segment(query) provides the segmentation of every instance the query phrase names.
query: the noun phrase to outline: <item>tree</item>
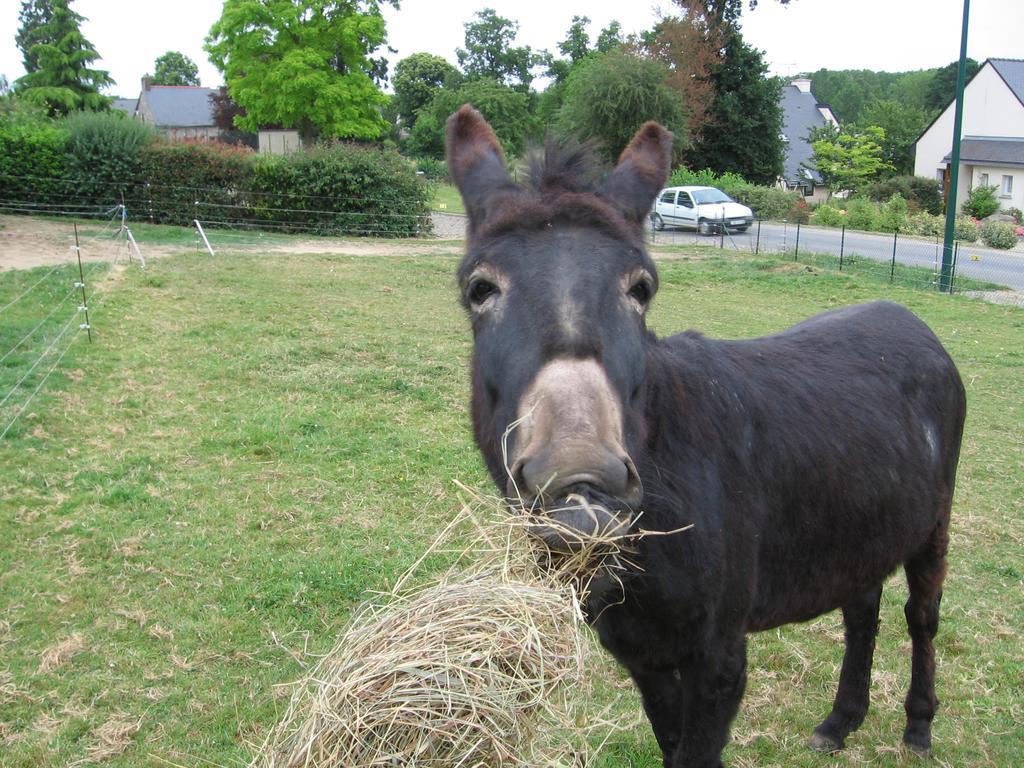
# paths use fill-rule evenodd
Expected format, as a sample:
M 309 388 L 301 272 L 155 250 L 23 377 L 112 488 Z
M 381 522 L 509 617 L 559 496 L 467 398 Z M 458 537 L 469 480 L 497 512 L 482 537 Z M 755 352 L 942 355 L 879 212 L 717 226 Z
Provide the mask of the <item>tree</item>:
M 196 86 L 200 84 L 197 65 L 190 58 L 179 52 L 169 51 L 157 58 L 154 63 L 154 72 L 150 79 L 152 85 L 173 86 Z
M 782 173 L 785 147 L 781 137 L 782 119 L 780 101 L 782 82 L 768 76 L 762 53 L 745 42 L 738 31 L 733 31 L 726 40 L 722 60 L 712 66 L 708 78 L 715 94 L 706 126 L 686 156 L 692 168 L 709 168 L 718 174 L 735 173 L 754 183 L 772 185 Z
M 621 24 L 616 20 L 612 20 L 598 35 L 595 45 L 596 50 L 601 53 L 606 53 L 620 48 L 626 43 L 621 33 Z
M 465 49 L 456 49 L 457 59 L 467 79 L 490 78 L 526 93 L 533 79 L 532 68 L 548 59 L 542 54 L 535 54 L 529 46 L 511 47 L 518 31 L 518 23 L 497 15 L 493 9 L 486 8 L 476 13 L 477 21 L 465 23 Z
M 427 106 L 422 109 L 408 139 L 408 149 L 413 156 L 444 158 L 444 130 L 446 118 L 466 103 L 470 103 L 483 114 L 494 130 L 508 155 L 513 156 L 521 154 L 527 139 L 539 133 L 535 118 L 530 114 L 528 95 L 490 78 L 483 78 L 465 82 L 458 90 L 440 89 Z
M 943 110 L 951 104 L 955 98 L 958 73 L 959 61 L 954 61 L 944 67 L 938 69 L 928 85 L 925 97 L 925 108 L 936 112 Z M 977 61 L 968 57 L 965 62 L 965 79 L 968 80 L 974 76 L 980 67 Z
M 305 143 L 319 136 L 374 139 L 387 127 L 378 109 L 387 100 L 372 78 L 375 65 L 368 55 L 385 42 L 386 31 L 378 0 L 225 0 L 221 17 L 210 30 L 205 47 L 215 65 L 223 72 L 231 98 L 246 111 L 234 119 L 238 127 L 252 132 L 270 123 L 298 129 Z
M 52 43 L 56 42 L 52 37 L 52 29 L 47 26 L 52 21 L 53 3 L 49 0 L 23 0 L 19 15 L 19 29 L 15 36 L 16 44 L 22 53 L 24 66 L 26 73 L 36 72 L 39 68 L 38 56 L 30 52 L 33 46 L 43 43 Z
M 557 127 L 560 134 L 580 139 L 597 141 L 601 151 L 610 162 L 627 145 L 641 124 L 647 120 L 656 120 L 680 137 L 685 136 L 685 111 L 679 96 L 665 84 L 666 68 L 658 62 L 640 58 L 621 51 L 591 55 L 571 73 L 567 82 L 563 104 L 558 116 Z
M 558 44 L 559 53 L 568 58 L 570 66 L 579 62 L 590 53 L 590 39 L 587 28 L 591 20 L 585 16 L 574 16 L 570 27 L 566 33 L 566 39 Z
M 882 145 L 885 138 L 884 130 L 873 125 L 857 131 L 844 132 L 830 124 L 820 128 L 811 129 L 808 139 L 813 149 L 813 159 L 810 164 L 821 176 L 832 192 L 847 191 L 856 192 L 881 173 L 892 168 L 884 159 Z
M 866 126 L 878 126 L 884 130 L 883 159 L 892 166 L 894 173 L 900 175 L 912 174 L 914 169 L 913 145 L 927 124 L 927 116 L 923 110 L 910 107 L 899 101 L 886 99 L 873 101 L 863 110 L 859 124 Z
M 397 62 L 393 82 L 394 94 L 393 105 L 405 126 L 411 129 L 415 124 L 418 112 L 429 103 L 441 87 L 454 88 L 458 86 L 459 73 L 456 68 L 440 56 L 428 53 L 415 53 Z
M 49 7 L 50 21 L 32 29 L 29 38 L 41 41 L 31 45 L 26 55 L 32 59 L 36 68 L 17 80 L 15 84 L 16 91 L 26 99 L 45 107 L 51 115 L 62 115 L 81 109 L 97 110 L 107 108 L 110 99 L 100 94 L 100 88 L 114 83 L 106 71 L 90 69 L 89 65 L 100 57 L 96 50 L 80 31 L 80 25 L 84 18 L 69 8 L 69 0 L 51 0 Z
M 721 59 L 721 35 L 712 25 L 700 1 L 680 2 L 683 13 L 680 17 L 663 17 L 650 33 L 646 34 L 641 42 L 632 46 L 633 53 L 650 57 L 664 64 L 667 69 L 666 83 L 677 92 L 687 110 L 688 119 L 689 143 L 698 140 L 710 117 L 710 111 L 715 99 L 715 89 L 710 77 L 711 70 Z

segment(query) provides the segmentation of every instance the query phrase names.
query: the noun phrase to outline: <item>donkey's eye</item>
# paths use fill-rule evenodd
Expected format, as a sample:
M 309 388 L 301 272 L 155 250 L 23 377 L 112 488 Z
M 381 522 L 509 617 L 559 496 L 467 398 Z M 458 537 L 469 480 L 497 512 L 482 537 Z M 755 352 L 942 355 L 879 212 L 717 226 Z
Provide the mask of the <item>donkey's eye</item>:
M 485 279 L 477 278 L 472 281 L 469 286 L 467 292 L 467 299 L 472 306 L 480 306 L 490 297 L 499 293 L 498 287 L 493 283 Z
M 653 290 L 651 284 L 646 279 L 642 279 L 634 283 L 628 292 L 628 295 L 642 306 L 646 306 L 652 298 Z

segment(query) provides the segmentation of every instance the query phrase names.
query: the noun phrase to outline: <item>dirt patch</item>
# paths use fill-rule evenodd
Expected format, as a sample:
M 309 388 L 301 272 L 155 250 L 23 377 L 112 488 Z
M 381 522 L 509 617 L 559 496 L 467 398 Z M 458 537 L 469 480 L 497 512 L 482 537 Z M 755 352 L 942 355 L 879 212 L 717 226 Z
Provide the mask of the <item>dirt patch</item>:
M 0 271 L 14 269 L 25 269 L 76 262 L 74 229 L 71 222 L 54 221 L 24 216 L 0 215 Z M 127 245 L 124 238 L 114 238 L 118 227 L 90 224 L 80 228 L 79 240 L 83 262 L 116 261 L 128 262 Z M 144 246 L 140 245 L 145 258 L 157 257 L 180 251 L 181 247 L 155 246 Z
M 0 270 L 23 269 L 75 262 L 74 231 L 70 222 L 54 221 L 22 216 L 0 215 Z M 410 253 L 410 240 L 387 241 L 334 238 L 314 238 L 277 243 L 264 243 L 222 247 L 216 242 L 216 235 L 210 233 L 215 250 L 234 251 L 258 250 L 265 253 L 298 254 L 321 254 L 342 253 L 350 255 L 404 255 Z M 124 238 L 115 238 L 116 226 L 107 227 L 88 225 L 79 234 L 83 262 L 105 261 L 128 263 L 128 250 Z M 462 251 L 461 244 L 425 240 L 416 242 L 417 251 L 426 255 L 459 255 Z M 147 260 L 188 250 L 188 245 L 156 245 L 137 238 L 142 255 Z
M 979 298 L 988 302 L 998 304 L 1024 307 L 1024 291 L 1015 291 L 1008 290 L 1004 291 L 964 291 L 962 295 L 974 298 Z

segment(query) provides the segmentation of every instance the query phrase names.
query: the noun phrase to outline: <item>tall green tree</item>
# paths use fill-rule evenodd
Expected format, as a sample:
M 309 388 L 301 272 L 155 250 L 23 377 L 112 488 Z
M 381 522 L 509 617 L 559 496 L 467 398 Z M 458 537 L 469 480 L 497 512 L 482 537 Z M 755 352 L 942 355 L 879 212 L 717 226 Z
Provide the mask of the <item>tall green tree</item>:
M 829 124 L 821 128 L 812 129 L 808 138 L 813 150 L 813 159 L 809 165 L 817 171 L 833 193 L 843 191 L 857 192 L 883 174 L 892 170 L 892 166 L 883 157 L 884 130 L 876 126 L 850 131 L 843 131 Z
M 253 132 L 268 124 L 296 128 L 307 144 L 318 136 L 373 139 L 388 127 L 379 110 L 387 99 L 372 77 L 378 65 L 368 55 L 386 42 L 385 23 L 377 0 L 225 0 L 221 17 L 210 30 L 205 47 L 213 62 L 224 74 L 231 98 L 246 112 L 235 117 L 236 127 Z
M 16 44 L 22 54 L 24 67 L 27 74 L 39 70 L 38 56 L 30 52 L 34 45 L 56 42 L 52 37 L 52 29 L 47 27 L 52 20 L 53 6 L 52 0 L 23 0 L 19 14 L 19 28 L 15 36 Z
M 587 57 L 581 65 L 574 69 L 567 80 L 563 105 L 558 114 L 557 129 L 560 134 L 583 140 L 594 140 L 607 160 L 613 161 L 630 140 L 642 123 L 648 120 L 656 120 L 680 137 L 685 136 L 685 111 L 678 94 L 665 84 L 667 69 L 658 62 L 616 50 Z
M 872 101 L 863 111 L 859 123 L 865 126 L 877 126 L 883 129 L 882 157 L 892 168 L 892 172 L 898 175 L 913 174 L 914 168 L 913 145 L 927 124 L 927 115 L 923 110 L 912 107 L 892 98 Z
M 45 107 L 51 115 L 64 115 L 80 109 L 97 110 L 109 107 L 109 99 L 100 94 L 100 88 L 114 83 L 107 71 L 90 69 L 90 64 L 101 57 L 81 32 L 80 25 L 84 18 L 69 8 L 69 0 L 51 0 L 49 21 L 34 31 L 36 38 L 44 41 L 33 44 L 28 50 L 36 65 L 36 70 L 28 72 L 15 83 L 16 91 L 27 100 Z
M 197 64 L 187 56 L 177 51 L 170 51 L 157 58 L 154 63 L 154 71 L 150 79 L 152 85 L 173 86 L 196 86 L 200 84 Z
M 532 69 L 547 60 L 544 55 L 536 53 L 528 46 L 513 47 L 518 30 L 518 22 L 499 16 L 492 8 L 485 8 L 475 14 L 476 20 L 464 24 L 465 34 L 464 40 L 465 48 L 456 49 L 457 59 L 467 79 L 490 78 L 524 92 L 528 92 L 533 79 Z
M 781 137 L 782 119 L 780 101 L 782 82 L 767 75 L 768 68 L 761 52 L 746 43 L 738 31 L 732 31 L 727 39 L 721 60 L 711 67 L 708 79 L 715 93 L 707 124 L 686 157 L 692 168 L 709 168 L 718 174 L 735 173 L 754 183 L 770 185 L 782 174 L 785 147 Z
M 520 155 L 527 139 L 539 132 L 536 120 L 530 113 L 528 95 L 492 78 L 478 78 L 464 83 L 457 89 L 439 89 L 429 104 L 421 110 L 409 137 L 407 146 L 410 153 L 419 157 L 434 157 L 439 159 L 444 156 L 444 130 L 446 118 L 466 103 L 471 103 L 489 121 L 508 156 Z
M 412 54 L 397 63 L 392 83 L 394 91 L 393 106 L 407 128 L 411 129 L 415 124 L 419 111 L 428 104 L 442 87 L 458 88 L 460 75 L 457 69 L 442 57 L 428 53 L 421 52 Z
M 928 85 L 925 98 L 925 108 L 936 112 L 944 109 L 955 100 L 959 61 L 954 61 L 949 64 L 937 70 Z M 975 59 L 967 58 L 965 63 L 966 79 L 969 80 L 981 67 Z

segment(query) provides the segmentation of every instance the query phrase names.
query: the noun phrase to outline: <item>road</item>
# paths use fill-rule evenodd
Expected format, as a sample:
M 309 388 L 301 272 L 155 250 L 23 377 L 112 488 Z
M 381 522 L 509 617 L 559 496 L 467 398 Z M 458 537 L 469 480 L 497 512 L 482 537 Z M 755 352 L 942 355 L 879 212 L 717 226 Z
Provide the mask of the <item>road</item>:
M 799 252 L 839 256 L 841 246 L 844 258 L 860 256 L 889 264 L 893 255 L 893 235 L 846 231 L 844 242 L 841 230 L 801 225 L 799 232 Z M 1006 286 L 1017 291 L 1024 291 L 1024 254 L 1021 250 L 1001 251 L 963 242 L 957 256 L 956 277 L 966 276 Z M 724 237 L 724 247 L 752 252 L 793 253 L 797 245 L 797 226 L 762 222 L 759 236 L 757 222 L 748 232 Z M 896 260 L 899 264 L 937 270 L 941 264 L 941 242 L 900 235 L 896 242 Z M 720 236 L 704 237 L 692 231 L 667 229 L 653 234 L 652 241 L 657 244 L 701 244 L 718 245 Z

